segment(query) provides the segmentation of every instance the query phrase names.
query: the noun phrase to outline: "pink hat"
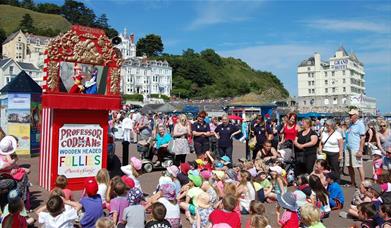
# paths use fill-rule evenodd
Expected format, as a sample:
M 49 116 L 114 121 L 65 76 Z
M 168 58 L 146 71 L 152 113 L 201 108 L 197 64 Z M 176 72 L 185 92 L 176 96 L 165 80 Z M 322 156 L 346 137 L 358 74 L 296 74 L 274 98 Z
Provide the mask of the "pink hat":
M 168 167 L 167 166 L 167 170 L 173 177 L 177 177 L 177 175 L 179 172 L 179 170 L 177 166 L 173 165 Z
M 212 175 L 212 173 L 208 170 L 205 170 L 201 171 L 200 175 L 202 176 L 204 180 L 209 180 L 209 179 Z
M 136 170 L 140 170 L 142 167 L 142 163 L 140 159 L 139 161 L 139 159 L 135 157 L 131 157 L 131 159 L 130 159 L 132 163 L 132 165 Z

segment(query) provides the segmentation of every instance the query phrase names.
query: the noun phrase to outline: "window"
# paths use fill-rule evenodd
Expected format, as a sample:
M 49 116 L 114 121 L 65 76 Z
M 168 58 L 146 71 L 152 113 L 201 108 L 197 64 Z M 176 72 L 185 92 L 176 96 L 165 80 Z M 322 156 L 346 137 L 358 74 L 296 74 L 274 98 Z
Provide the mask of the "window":
M 328 93 L 328 88 L 325 88 L 325 93 Z
M 332 89 L 333 94 L 334 93 L 336 92 L 336 88 L 334 86 Z
M 309 72 L 308 75 L 309 79 L 311 76 L 311 74 Z
M 343 92 L 346 92 L 346 87 L 343 87 Z
M 315 81 L 312 81 L 312 85 L 315 85 Z
M 311 86 L 311 81 L 308 81 L 308 86 Z
M 343 70 L 342 73 L 345 77 L 345 70 Z
M 329 99 L 325 98 L 327 99 L 324 99 L 324 103 L 325 105 L 329 105 Z
M 325 80 L 325 85 L 328 85 L 328 80 Z
M 18 37 L 18 41 L 21 42 L 21 37 Z
M 311 89 L 308 89 L 308 93 L 311 94 Z
M 332 72 L 332 76 L 335 76 L 335 72 L 333 70 Z
M 305 99 L 303 102 L 303 103 L 305 106 L 307 102 L 306 101 Z
M 307 71 L 310 71 L 310 67 L 307 67 Z
M 334 98 L 333 100 L 333 104 L 338 104 L 338 102 L 337 98 Z
M 327 77 L 327 72 L 324 72 L 324 76 Z
M 343 81 L 344 85 L 346 83 L 346 79 L 344 77 Z
M 315 89 L 312 89 L 312 93 L 314 94 L 315 93 Z
M 14 66 L 10 66 L 9 69 L 9 74 L 12 75 L 14 70 Z

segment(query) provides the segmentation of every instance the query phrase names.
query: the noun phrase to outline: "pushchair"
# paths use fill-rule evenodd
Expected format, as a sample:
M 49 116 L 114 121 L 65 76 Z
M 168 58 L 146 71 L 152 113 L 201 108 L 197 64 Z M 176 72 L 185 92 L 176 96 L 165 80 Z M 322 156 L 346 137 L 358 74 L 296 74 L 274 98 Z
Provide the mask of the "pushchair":
M 295 178 L 294 172 L 295 166 L 295 162 L 294 145 L 292 141 L 288 140 L 278 146 L 278 151 L 280 154 L 281 155 L 283 164 L 285 164 L 285 168 L 287 175 L 287 179 L 288 185 L 292 184 L 294 182 Z

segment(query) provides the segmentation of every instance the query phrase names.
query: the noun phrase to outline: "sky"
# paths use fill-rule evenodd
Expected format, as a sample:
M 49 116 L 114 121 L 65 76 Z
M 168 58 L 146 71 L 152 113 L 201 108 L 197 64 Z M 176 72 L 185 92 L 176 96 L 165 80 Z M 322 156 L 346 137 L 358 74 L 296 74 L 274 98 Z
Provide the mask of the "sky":
M 299 1 L 226 1 L 211 1 L 205 0 L 193 1 L 141 0 L 137 1 L 127 0 L 83 0 L 85 4 L 94 10 L 97 15 L 104 13 L 109 17 L 109 24 L 120 32 L 126 27 L 129 33 L 134 33 L 136 39 L 151 33 L 161 35 L 164 45 L 164 52 L 172 54 L 181 54 L 184 49 L 191 48 L 199 52 L 210 47 L 223 56 L 230 56 L 242 59 L 255 69 L 265 71 L 269 71 L 277 75 L 292 96 L 297 96 L 297 65 L 303 60 L 311 56 L 316 52 L 320 53 L 322 60 L 328 60 L 341 45 L 349 52 L 354 51 L 358 58 L 365 65 L 366 95 L 377 98 L 378 108 L 382 113 L 391 112 L 391 1 L 336 1 L 303 0 Z M 41 0 L 37 2 L 54 2 L 62 5 L 62 0 Z

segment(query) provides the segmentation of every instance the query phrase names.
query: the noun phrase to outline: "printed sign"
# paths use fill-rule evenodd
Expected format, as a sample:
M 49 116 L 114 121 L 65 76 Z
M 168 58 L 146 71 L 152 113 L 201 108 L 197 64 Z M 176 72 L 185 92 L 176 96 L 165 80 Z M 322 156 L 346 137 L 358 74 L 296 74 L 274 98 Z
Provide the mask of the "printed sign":
M 58 162 L 58 175 L 64 175 L 68 178 L 77 178 L 95 176 L 102 167 L 103 143 L 103 130 L 99 124 L 66 124 L 59 129 L 59 139 Z
M 334 63 L 334 69 L 337 70 L 342 70 L 347 69 L 348 61 L 347 59 L 338 59 L 340 60 L 335 60 Z

